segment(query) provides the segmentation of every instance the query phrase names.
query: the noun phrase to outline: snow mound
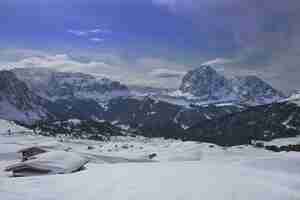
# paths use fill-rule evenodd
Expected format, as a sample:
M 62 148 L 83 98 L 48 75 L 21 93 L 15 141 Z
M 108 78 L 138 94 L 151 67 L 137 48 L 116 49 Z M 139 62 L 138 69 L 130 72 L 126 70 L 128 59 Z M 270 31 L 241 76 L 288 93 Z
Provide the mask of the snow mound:
M 45 171 L 49 171 L 52 174 L 62 174 L 69 173 L 73 172 L 77 170 L 87 163 L 88 161 L 87 159 L 82 157 L 75 153 L 60 151 L 52 151 L 35 156 L 35 159 L 12 165 L 6 168 L 6 171 L 11 171 L 16 168 L 31 168 Z
M 272 141 L 267 142 L 261 141 L 262 142 L 266 145 L 284 146 L 285 145 L 293 145 L 300 144 L 300 136 L 296 136 L 298 137 L 281 138 L 272 140 Z

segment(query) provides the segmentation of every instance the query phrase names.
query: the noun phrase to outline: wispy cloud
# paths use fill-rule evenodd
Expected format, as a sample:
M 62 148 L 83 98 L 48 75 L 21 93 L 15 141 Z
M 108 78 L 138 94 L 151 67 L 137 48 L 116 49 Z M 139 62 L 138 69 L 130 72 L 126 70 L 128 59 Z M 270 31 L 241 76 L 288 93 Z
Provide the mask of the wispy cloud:
M 108 36 L 106 35 L 112 33 L 112 31 L 108 29 L 94 28 L 96 29 L 84 30 L 77 30 L 71 29 L 67 31 L 69 33 L 75 36 L 80 37 L 87 37 L 89 41 L 96 43 L 101 43 L 105 41 L 106 39 L 104 37 Z
M 90 41 L 98 43 L 104 42 L 106 40 L 104 38 L 100 38 L 94 37 L 95 38 L 90 38 Z
M 110 54 L 106 54 L 98 53 L 87 59 L 81 60 L 79 55 L 75 54 L 69 55 L 64 53 L 56 54 L 58 53 L 33 52 L 26 50 L 24 54 L 22 50 L 16 50 L 8 53 L 12 54 L 16 52 L 16 59 L 4 60 L 2 64 L 0 61 L 0 69 L 27 68 L 48 68 L 65 72 L 80 72 L 93 75 L 97 77 L 106 77 L 126 84 L 150 86 L 154 87 L 175 88 L 177 87 L 181 80 L 181 76 L 185 73 L 185 67 L 169 61 L 159 58 L 141 58 L 136 60 L 128 61 L 116 53 Z M 0 59 L 2 52 L 0 48 Z
M 75 30 L 71 30 L 71 29 L 66 32 L 70 33 L 73 34 L 73 35 L 81 37 L 82 36 L 87 36 L 88 34 L 89 33 L 85 31 Z
M 67 32 L 72 34 L 76 36 L 87 36 L 99 34 L 107 34 L 112 33 L 112 31 L 108 29 L 104 29 L 96 28 L 95 29 L 83 30 L 71 29 L 67 30 Z
M 216 59 L 205 61 L 207 62 L 202 63 L 202 65 L 221 65 L 233 62 L 231 59 L 221 58 L 214 58 Z
M 102 29 L 96 28 L 98 29 L 93 29 L 88 31 L 88 33 L 96 33 L 94 34 L 99 33 L 104 33 L 102 34 L 112 33 L 112 31 L 108 29 Z

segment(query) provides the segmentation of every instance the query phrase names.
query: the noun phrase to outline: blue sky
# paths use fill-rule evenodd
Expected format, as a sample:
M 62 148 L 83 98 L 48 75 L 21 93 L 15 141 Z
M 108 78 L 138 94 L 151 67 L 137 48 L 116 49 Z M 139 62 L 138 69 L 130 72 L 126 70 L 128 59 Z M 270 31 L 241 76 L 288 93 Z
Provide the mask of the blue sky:
M 56 0 L 1 0 L 0 5 L 0 22 L 1 26 L 0 49 L 0 64 L 7 66 L 38 65 L 52 67 L 59 69 L 78 71 L 107 76 L 131 84 L 139 84 L 162 87 L 177 87 L 184 72 L 208 61 L 216 65 L 217 69 L 229 74 L 255 74 L 265 79 L 278 88 L 285 90 L 297 89 L 299 84 L 298 77 L 300 70 L 298 66 L 299 46 L 298 34 L 300 29 L 298 24 L 300 3 L 293 0 L 282 1 L 276 0 L 169 0 L 70 0 L 66 1 Z M 53 59 L 59 58 L 60 65 L 54 66 L 44 62 Z M 85 66 L 92 63 L 96 64 L 92 69 Z M 63 65 L 64 60 L 66 65 L 72 63 L 75 67 Z M 35 63 L 28 62 L 31 58 Z M 171 76 L 164 76 L 169 72 Z M 37 63 L 40 58 L 41 64 Z M 159 72 L 163 73 L 162 77 Z

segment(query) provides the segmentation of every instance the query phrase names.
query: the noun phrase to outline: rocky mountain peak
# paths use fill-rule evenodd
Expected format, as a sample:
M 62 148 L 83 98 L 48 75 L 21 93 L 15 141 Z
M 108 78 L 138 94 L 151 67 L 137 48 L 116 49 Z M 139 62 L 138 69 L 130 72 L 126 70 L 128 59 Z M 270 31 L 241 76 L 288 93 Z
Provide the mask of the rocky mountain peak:
M 196 96 L 202 98 L 200 99 L 207 100 L 211 99 L 213 100 L 217 100 L 223 97 L 223 96 L 230 95 L 231 92 L 230 83 L 225 77 L 219 74 L 216 70 L 209 66 L 205 65 L 204 65 L 197 68 L 188 72 L 183 78 L 182 83 L 180 87 L 180 90 L 184 93 L 189 93 Z
M 235 77 L 231 79 L 219 74 L 216 70 L 209 66 L 204 65 L 197 68 L 188 72 L 184 77 L 181 84 L 180 89 L 181 92 L 191 94 L 200 99 L 200 100 L 211 101 L 226 101 L 230 100 L 238 102 L 246 102 L 250 104 L 262 104 L 271 103 L 285 97 L 282 93 L 276 90 L 270 85 L 258 77 L 253 75 L 249 76 L 243 76 Z

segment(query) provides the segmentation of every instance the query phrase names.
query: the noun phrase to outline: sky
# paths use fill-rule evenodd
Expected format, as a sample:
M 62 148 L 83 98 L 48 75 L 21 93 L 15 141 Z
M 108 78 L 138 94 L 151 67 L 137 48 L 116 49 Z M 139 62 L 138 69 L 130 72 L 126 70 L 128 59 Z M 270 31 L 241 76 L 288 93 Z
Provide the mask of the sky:
M 280 90 L 287 92 L 300 88 L 300 69 L 298 65 L 300 56 L 300 1 L 295 0 L 150 0 L 8 0 L 0 0 L 0 70 L 15 67 L 48 67 L 64 71 L 78 71 L 92 74 L 99 77 L 103 76 L 129 84 L 169 88 L 175 88 L 179 86 L 181 78 L 186 72 L 203 64 L 209 64 L 213 66 L 219 71 L 229 76 L 236 75 L 256 75 L 262 78 Z

